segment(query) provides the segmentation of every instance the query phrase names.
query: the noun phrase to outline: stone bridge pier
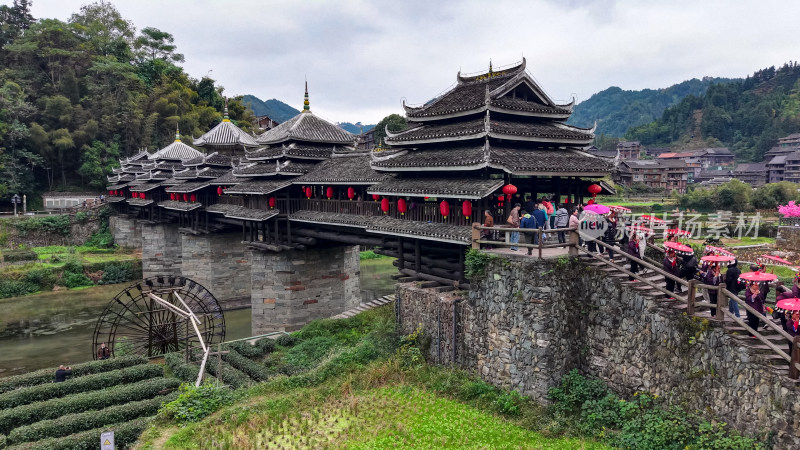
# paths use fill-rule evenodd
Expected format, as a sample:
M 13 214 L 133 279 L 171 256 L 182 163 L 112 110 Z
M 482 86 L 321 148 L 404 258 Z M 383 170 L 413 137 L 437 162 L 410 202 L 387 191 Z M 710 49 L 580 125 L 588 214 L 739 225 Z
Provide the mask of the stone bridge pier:
M 329 317 L 358 306 L 361 302 L 359 246 L 334 246 L 336 247 L 314 248 L 276 253 L 253 250 L 251 254 L 252 320 L 252 327 L 254 335 L 275 331 L 295 331 L 312 320 Z
M 142 249 L 143 276 L 170 275 L 184 276 L 200 283 L 213 293 L 225 310 L 252 307 L 252 335 L 276 331 L 294 331 L 314 319 L 330 317 L 356 307 L 361 303 L 359 247 L 350 245 L 323 246 L 277 253 L 250 248 L 241 241 L 241 233 L 193 234 L 179 231 L 178 225 L 139 221 L 123 216 L 113 216 L 110 227 L 117 244 Z

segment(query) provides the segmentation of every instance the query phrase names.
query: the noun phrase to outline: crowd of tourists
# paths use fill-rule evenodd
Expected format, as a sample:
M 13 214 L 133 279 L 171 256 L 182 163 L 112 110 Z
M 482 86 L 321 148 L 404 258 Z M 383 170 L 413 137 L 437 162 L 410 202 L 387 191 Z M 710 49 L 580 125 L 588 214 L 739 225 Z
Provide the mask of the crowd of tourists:
M 650 229 L 637 223 L 625 224 L 626 216 L 613 209 L 604 214 L 596 214 L 585 210 L 586 206 L 580 203 L 569 209 L 567 204 L 557 205 L 546 197 L 532 200 L 528 197 L 524 203 L 514 203 L 503 227 L 514 229 L 540 229 L 540 233 L 523 233 L 527 244 L 538 244 L 540 235 L 545 239 L 551 237 L 547 230 L 554 230 L 559 243 L 566 245 L 566 231 L 556 231 L 560 229 L 580 230 L 582 221 L 590 220 L 601 224 L 592 228 L 596 233 L 580 233 L 579 243 L 587 252 L 613 259 L 617 250 L 625 255 L 628 262 L 629 282 L 638 282 L 636 276 L 642 268 L 640 261 L 644 259 L 648 242 L 654 243 L 655 233 Z M 757 331 L 766 315 L 770 313 L 790 336 L 797 336 L 800 331 L 800 311 L 767 306 L 767 297 L 773 284 L 769 281 L 749 281 L 743 278 L 735 255 L 720 248 L 709 246 L 704 249 L 703 256 L 699 262 L 692 248 L 679 243 L 680 230 L 667 230 L 661 267 L 669 276 L 664 277 L 665 290 L 671 294 L 664 294 L 669 300 L 682 293 L 681 285 L 676 279 L 695 282 L 709 286 L 723 286 L 737 299 L 744 292 L 744 301 L 750 308 L 745 310 L 746 322 L 752 330 Z M 776 301 L 800 297 L 800 268 L 790 289 L 779 282 L 775 283 Z M 697 291 L 700 300 L 716 306 L 719 302 L 717 290 L 705 288 Z M 765 264 L 753 264 L 749 268 L 748 278 L 758 279 L 757 274 L 766 274 Z M 519 251 L 520 231 L 509 231 L 509 237 L 511 251 Z M 729 313 L 739 318 L 741 314 L 738 302 L 732 297 L 727 301 Z M 485 210 L 484 227 L 495 227 L 495 220 L 491 210 Z M 498 240 L 499 236 L 488 230 L 482 230 L 482 240 Z M 713 258 L 719 254 L 724 251 L 724 258 Z M 711 308 L 711 315 L 716 316 L 716 308 Z M 532 255 L 532 248 L 528 246 L 527 254 Z M 790 342 L 789 349 L 791 355 L 792 347 Z

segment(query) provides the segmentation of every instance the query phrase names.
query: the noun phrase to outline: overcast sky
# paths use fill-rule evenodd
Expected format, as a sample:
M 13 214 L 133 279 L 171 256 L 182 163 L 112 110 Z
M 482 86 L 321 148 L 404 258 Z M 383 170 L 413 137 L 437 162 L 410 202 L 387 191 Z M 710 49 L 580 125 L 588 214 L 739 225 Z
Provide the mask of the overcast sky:
M 589 0 L 483 1 L 403 0 L 372 2 L 361 1 L 179 0 L 114 0 L 119 11 L 139 29 L 151 26 L 173 34 L 179 51 L 185 55 L 184 70 L 197 79 L 209 73 L 228 95 L 251 94 L 263 99 L 277 98 L 301 110 L 304 78 L 308 78 L 312 111 L 330 121 L 374 123 L 392 112 L 402 113 L 401 100 L 417 105 L 437 95 L 454 83 L 459 69 L 466 73 L 487 70 L 490 57 L 495 67 L 512 64 L 526 57 L 528 70 L 556 101 L 567 102 L 574 94 L 579 102 L 612 85 L 627 89 L 662 88 L 690 78 L 706 76 L 743 77 L 760 68 L 800 59 L 800 34 L 797 23 L 800 9 L 799 1 L 702 0 L 633 1 Z M 33 0 L 33 16 L 66 19 L 88 1 L 60 0 Z

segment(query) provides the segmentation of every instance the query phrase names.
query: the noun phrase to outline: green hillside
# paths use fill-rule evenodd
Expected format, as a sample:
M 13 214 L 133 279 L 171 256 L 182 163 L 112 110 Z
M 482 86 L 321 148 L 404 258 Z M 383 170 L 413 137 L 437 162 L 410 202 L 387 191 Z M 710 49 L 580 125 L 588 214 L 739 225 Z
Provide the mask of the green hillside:
M 689 146 L 723 145 L 729 147 L 739 160 L 761 161 L 765 152 L 774 146 L 779 137 L 800 131 L 800 66 L 795 62 L 785 64 L 777 69 L 773 66 L 756 72 L 744 80 L 711 85 L 703 96 L 688 96 L 675 105 L 665 110 L 660 119 L 634 128 L 625 133 L 628 140 L 639 140 L 645 145 L 664 145 L 679 144 Z
M 712 84 L 730 82 L 730 79 L 705 77 L 701 80 L 696 78 L 679 83 L 664 89 L 646 89 L 638 91 L 626 90 L 614 86 L 597 93 L 574 107 L 574 112 L 567 123 L 582 127 L 591 127 L 596 119 L 598 123 L 597 135 L 602 134 L 613 137 L 621 137 L 631 127 L 649 123 L 660 117 L 666 108 L 679 102 L 684 98 L 690 95 L 702 95 Z
M 244 95 L 241 102 L 250 107 L 256 116 L 267 116 L 276 121 L 283 122 L 297 115 L 300 111 L 277 99 L 271 99 L 264 101 L 252 95 Z

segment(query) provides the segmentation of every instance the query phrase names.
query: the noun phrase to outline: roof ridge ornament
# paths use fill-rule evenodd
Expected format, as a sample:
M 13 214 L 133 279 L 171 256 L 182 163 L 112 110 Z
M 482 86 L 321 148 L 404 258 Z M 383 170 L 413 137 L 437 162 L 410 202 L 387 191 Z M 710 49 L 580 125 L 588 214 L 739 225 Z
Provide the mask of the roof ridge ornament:
M 228 108 L 228 101 L 227 97 L 224 97 L 224 109 L 223 122 L 230 122 Z
M 310 106 L 308 90 L 308 84 L 306 79 L 305 84 L 305 90 L 303 106 L 303 113 L 311 113 Z
M 176 123 L 176 129 L 175 142 L 179 142 L 181 141 L 179 129 L 179 124 Z

